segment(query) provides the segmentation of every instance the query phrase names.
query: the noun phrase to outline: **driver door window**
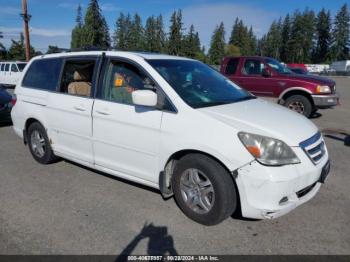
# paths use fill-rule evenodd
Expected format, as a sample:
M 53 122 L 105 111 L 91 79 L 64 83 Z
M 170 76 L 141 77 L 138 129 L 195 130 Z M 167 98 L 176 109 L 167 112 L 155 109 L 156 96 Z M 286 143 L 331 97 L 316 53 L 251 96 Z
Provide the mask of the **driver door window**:
M 264 63 L 261 61 L 257 59 L 249 59 L 245 60 L 244 66 L 242 70 L 242 74 L 248 76 L 262 76 L 262 72 L 265 67 Z
M 132 92 L 136 90 L 142 90 L 147 89 L 151 90 L 156 91 L 154 82 L 144 74 L 136 67 L 130 64 L 123 62 L 112 61 L 107 67 L 103 84 L 102 93 L 103 91 L 102 98 L 105 100 L 113 101 L 119 103 L 132 105 Z

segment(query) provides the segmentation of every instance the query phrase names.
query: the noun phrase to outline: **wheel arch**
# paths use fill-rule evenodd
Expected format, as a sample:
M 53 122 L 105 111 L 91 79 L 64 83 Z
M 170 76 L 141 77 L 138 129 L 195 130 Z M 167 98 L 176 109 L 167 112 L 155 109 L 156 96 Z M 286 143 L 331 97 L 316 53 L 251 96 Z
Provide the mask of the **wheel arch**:
M 36 118 L 32 117 L 29 117 L 25 122 L 23 133 L 23 139 L 25 144 L 27 144 L 28 140 L 27 136 L 28 132 L 28 129 L 30 125 L 36 122 L 37 122 L 45 128 L 41 121 Z
M 193 149 L 183 149 L 176 152 L 169 156 L 165 164 L 162 172 L 160 172 L 159 181 L 159 187 L 162 194 L 164 198 L 171 197 L 173 194 L 171 186 L 171 181 L 175 167 L 179 160 L 183 157 L 190 154 L 199 154 L 204 155 L 212 159 L 218 163 L 229 173 L 236 188 L 238 192 L 237 183 L 236 185 L 235 178 L 235 172 L 230 169 L 225 161 L 214 155 L 201 150 Z M 240 194 L 238 193 L 238 198 Z
M 304 96 L 311 102 L 312 106 L 314 106 L 314 102 L 312 96 L 312 92 L 307 89 L 300 87 L 292 87 L 294 88 L 289 88 L 280 94 L 279 99 L 279 103 L 282 104 L 290 97 L 294 95 L 300 95 Z

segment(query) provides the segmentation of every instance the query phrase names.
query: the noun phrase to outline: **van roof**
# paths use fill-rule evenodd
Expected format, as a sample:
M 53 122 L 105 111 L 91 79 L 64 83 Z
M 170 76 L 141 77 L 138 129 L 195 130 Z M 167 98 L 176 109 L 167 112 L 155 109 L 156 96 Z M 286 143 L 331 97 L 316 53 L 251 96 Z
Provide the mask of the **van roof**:
M 172 59 L 177 60 L 175 59 L 188 60 L 193 60 L 188 58 L 163 54 L 154 53 L 140 52 L 117 51 L 79 51 L 81 52 L 76 52 L 56 53 L 54 54 L 42 55 L 35 58 L 51 58 L 64 57 L 81 56 L 102 55 L 103 52 L 107 55 L 111 56 L 115 56 L 130 57 L 130 58 L 135 57 L 140 57 L 147 60 L 164 59 Z

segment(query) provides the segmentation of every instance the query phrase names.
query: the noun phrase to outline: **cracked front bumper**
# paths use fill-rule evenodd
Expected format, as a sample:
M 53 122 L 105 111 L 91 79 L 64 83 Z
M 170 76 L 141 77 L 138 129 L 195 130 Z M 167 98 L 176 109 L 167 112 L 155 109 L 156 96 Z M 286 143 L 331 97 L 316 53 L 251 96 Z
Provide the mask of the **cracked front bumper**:
M 258 219 L 271 219 L 279 217 L 288 213 L 297 207 L 313 198 L 317 193 L 322 185 L 319 182 L 323 166 L 328 162 L 328 152 L 323 158 L 321 162 L 315 166 L 307 157 L 305 153 L 299 148 L 293 148 L 302 162 L 300 164 L 281 166 L 278 167 L 264 166 L 254 161 L 237 170 L 237 174 L 236 181 L 240 197 L 242 213 L 243 217 Z

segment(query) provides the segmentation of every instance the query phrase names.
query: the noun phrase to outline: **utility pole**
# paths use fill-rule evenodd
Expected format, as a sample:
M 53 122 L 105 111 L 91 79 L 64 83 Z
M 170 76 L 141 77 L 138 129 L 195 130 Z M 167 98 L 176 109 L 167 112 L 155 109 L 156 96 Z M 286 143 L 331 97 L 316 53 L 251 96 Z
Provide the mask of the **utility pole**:
M 27 5 L 27 0 L 22 0 L 22 12 L 21 17 L 23 18 L 24 24 L 25 45 L 26 56 L 26 60 L 29 61 L 30 59 L 30 43 L 29 28 L 28 24 L 31 18 L 31 15 L 28 14 Z

